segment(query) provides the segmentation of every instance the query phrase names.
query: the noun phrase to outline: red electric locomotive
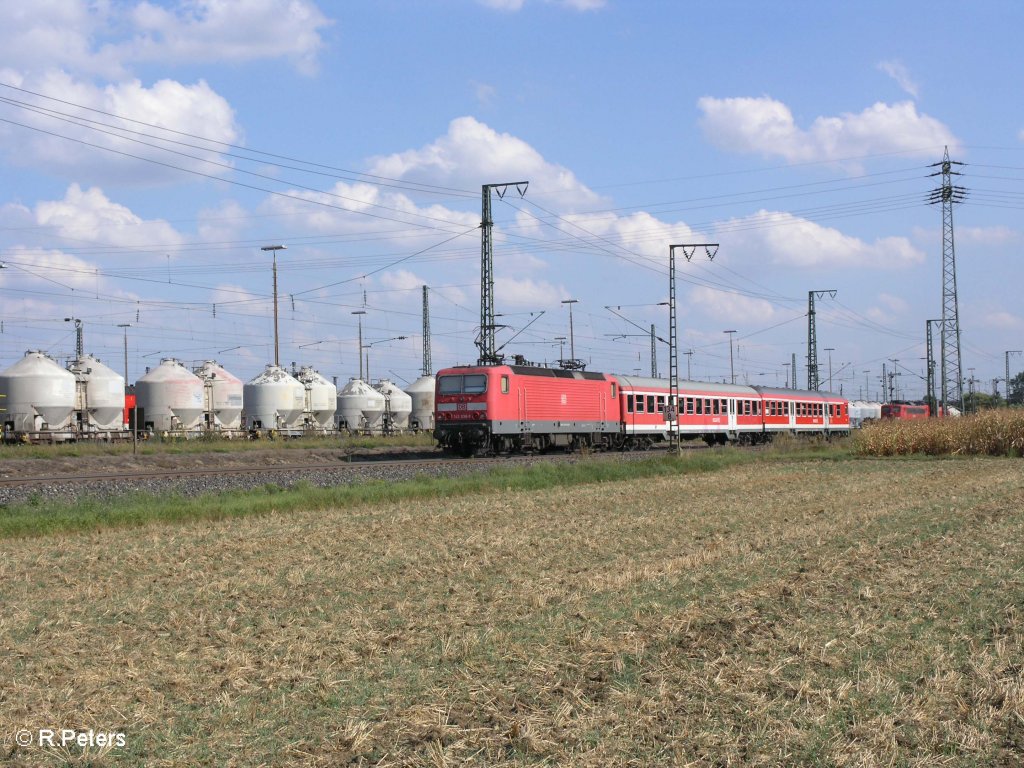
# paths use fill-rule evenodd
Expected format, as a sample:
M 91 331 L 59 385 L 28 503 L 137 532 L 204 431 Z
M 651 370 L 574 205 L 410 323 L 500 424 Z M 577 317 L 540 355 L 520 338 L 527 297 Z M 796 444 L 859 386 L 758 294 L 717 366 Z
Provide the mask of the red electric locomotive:
M 435 437 L 443 449 L 465 455 L 527 450 L 544 450 L 555 446 L 574 447 L 590 446 L 605 447 L 612 445 L 619 433 L 618 384 L 614 377 L 600 373 L 514 365 L 469 366 L 444 369 L 438 372 L 435 393 Z
M 899 401 L 892 402 L 881 405 L 881 419 L 911 420 L 926 419 L 930 417 L 930 409 L 928 405 L 924 403 L 914 403 Z

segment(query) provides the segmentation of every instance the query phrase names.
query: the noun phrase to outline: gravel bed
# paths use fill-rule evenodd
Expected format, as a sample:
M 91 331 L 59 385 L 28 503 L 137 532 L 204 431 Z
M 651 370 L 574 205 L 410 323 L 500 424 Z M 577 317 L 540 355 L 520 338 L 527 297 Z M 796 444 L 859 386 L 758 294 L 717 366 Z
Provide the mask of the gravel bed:
M 448 478 L 489 471 L 502 466 L 521 466 L 554 460 L 573 463 L 581 460 L 578 455 L 552 457 L 521 457 L 495 462 L 476 462 L 457 459 L 430 464 L 393 462 L 339 463 L 338 467 L 303 471 L 277 471 L 271 470 L 177 478 L 127 479 L 103 481 L 62 482 L 53 484 L 0 488 L 0 507 L 26 503 L 72 503 L 84 499 L 105 499 L 139 492 L 158 496 L 175 494 L 185 498 L 228 491 L 249 490 L 271 485 L 286 489 L 301 481 L 318 487 L 329 487 L 378 480 L 397 482 L 423 476 Z M 609 460 L 636 460 L 658 454 L 625 453 L 598 455 Z

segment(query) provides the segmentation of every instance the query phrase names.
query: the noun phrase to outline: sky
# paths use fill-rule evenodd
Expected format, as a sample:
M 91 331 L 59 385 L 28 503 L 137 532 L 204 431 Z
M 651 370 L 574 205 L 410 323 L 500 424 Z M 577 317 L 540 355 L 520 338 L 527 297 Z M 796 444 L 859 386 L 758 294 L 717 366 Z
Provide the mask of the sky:
M 943 316 L 943 224 L 941 207 L 927 202 L 946 148 L 968 197 L 953 209 L 962 371 L 984 393 L 1004 376 L 1006 350 L 1023 350 L 1024 60 L 1016 53 L 1024 6 L 1016 2 L 796 3 L 561 0 L 388 0 L 336 3 L 310 0 L 42 0 L 6 10 L 0 45 L 0 370 L 37 348 L 62 361 L 75 354 L 75 319 L 80 320 L 85 349 L 121 373 L 126 342 L 130 383 L 168 356 L 194 367 L 211 358 L 245 381 L 274 361 L 273 260 L 277 261 L 280 362 L 311 366 L 342 384 L 360 372 L 359 322 L 369 376 L 408 384 L 423 373 L 423 285 L 429 286 L 431 369 L 476 362 L 480 315 L 482 186 L 526 181 L 492 197 L 496 343 L 502 354 L 550 364 L 572 352 L 593 371 L 650 375 L 653 324 L 658 373 L 668 373 L 668 257 L 671 244 L 718 243 L 717 251 L 676 252 L 680 374 L 698 379 L 778 386 L 807 380 L 808 293 L 819 290 L 815 304 L 818 367 L 825 387 L 852 397 L 879 397 L 883 364 L 903 399 L 924 395 L 925 321 Z M 1024 355 L 1012 354 L 1011 377 L 1024 369 Z

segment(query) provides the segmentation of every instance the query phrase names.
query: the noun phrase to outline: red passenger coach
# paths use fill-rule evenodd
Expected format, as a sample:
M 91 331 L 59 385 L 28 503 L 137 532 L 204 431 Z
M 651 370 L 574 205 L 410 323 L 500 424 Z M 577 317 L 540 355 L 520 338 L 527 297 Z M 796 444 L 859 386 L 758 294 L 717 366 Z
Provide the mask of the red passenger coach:
M 761 395 L 765 434 L 784 432 L 828 436 L 834 434 L 848 434 L 850 428 L 849 403 L 843 396 L 815 391 L 775 388 L 753 387 Z
M 443 449 L 465 455 L 527 450 L 543 450 L 553 447 L 612 446 L 619 431 L 618 384 L 614 377 L 601 373 L 522 366 L 465 366 L 443 369 L 437 373 L 435 396 L 435 437 Z

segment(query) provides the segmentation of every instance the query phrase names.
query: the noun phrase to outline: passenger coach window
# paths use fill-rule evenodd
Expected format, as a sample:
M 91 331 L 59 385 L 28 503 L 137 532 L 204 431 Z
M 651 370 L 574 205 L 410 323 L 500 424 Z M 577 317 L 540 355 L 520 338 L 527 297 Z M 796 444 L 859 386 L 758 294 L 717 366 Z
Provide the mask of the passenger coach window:
M 647 395 L 647 412 L 651 413 L 655 413 L 655 395 Z
M 631 394 L 627 396 L 627 413 L 634 413 L 634 396 Z
M 644 413 L 644 397 L 641 395 L 636 395 L 636 413 Z
M 657 396 L 657 410 L 659 413 L 663 413 L 665 409 L 665 396 Z

